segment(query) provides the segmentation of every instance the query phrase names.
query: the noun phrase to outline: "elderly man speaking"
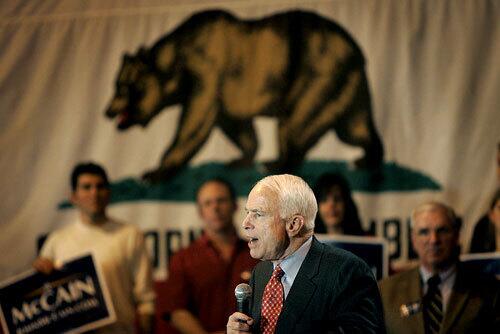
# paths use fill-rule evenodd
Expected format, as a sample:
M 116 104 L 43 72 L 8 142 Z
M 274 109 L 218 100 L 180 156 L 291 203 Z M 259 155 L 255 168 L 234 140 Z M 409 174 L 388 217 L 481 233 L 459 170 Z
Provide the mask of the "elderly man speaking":
M 228 320 L 227 333 L 242 333 L 246 332 L 263 333 L 385 333 L 380 296 L 376 281 L 367 265 L 351 253 L 322 244 L 313 235 L 314 223 L 317 210 L 317 203 L 312 191 L 305 181 L 299 177 L 291 175 L 273 175 L 260 180 L 249 193 L 246 208 L 247 214 L 243 225 L 252 257 L 264 261 L 255 266 L 250 283 L 253 292 L 249 315 L 238 312 L 233 313 Z

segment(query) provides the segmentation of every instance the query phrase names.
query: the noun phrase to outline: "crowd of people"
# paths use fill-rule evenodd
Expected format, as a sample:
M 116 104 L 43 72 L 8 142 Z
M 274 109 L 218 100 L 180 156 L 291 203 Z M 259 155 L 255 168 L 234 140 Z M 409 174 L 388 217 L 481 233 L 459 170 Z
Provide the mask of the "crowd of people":
M 160 312 L 162 321 L 168 322 L 179 333 L 328 333 L 489 333 L 500 327 L 500 281 L 467 268 L 459 259 L 460 222 L 452 208 L 443 203 L 430 201 L 417 206 L 411 214 L 411 242 L 420 262 L 416 268 L 396 274 L 377 282 L 366 263 L 351 253 L 319 242 L 315 234 L 366 236 L 348 181 L 340 174 L 329 173 L 320 176 L 312 189 L 301 177 L 287 174 L 267 176 L 256 183 L 248 195 L 245 207 L 246 216 L 242 223 L 243 236 L 238 235 L 234 218 L 238 205 L 235 190 L 229 182 L 221 178 L 206 180 L 197 189 L 195 199 L 199 216 L 203 224 L 203 235 L 170 258 L 166 290 L 159 295 L 154 292 L 151 267 L 142 234 L 136 226 L 118 221 L 108 216 L 106 210 L 110 197 L 110 185 L 104 168 L 94 163 L 82 163 L 75 167 L 71 176 L 71 201 L 79 214 L 74 222 L 50 233 L 33 265 L 39 271 L 47 274 L 59 269 L 61 262 L 92 251 L 107 284 L 116 313 L 116 322 L 98 329 L 94 333 L 154 333 L 154 312 Z M 470 252 L 500 252 L 500 189 L 493 196 L 488 213 L 475 225 Z M 236 311 L 234 289 L 240 283 L 248 283 L 253 290 L 247 314 Z M 500 181 L 500 149 L 499 145 L 499 185 Z

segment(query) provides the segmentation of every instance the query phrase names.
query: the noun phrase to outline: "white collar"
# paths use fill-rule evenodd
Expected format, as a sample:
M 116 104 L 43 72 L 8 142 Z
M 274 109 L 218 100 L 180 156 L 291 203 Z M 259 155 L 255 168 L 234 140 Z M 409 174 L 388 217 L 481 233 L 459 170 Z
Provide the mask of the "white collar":
M 440 285 L 449 279 L 456 271 L 456 263 L 451 266 L 443 271 L 439 271 L 437 274 L 438 274 L 441 280 L 441 281 Z M 420 266 L 419 270 L 424 284 L 427 284 L 427 282 L 431 277 L 435 275 L 436 274 L 432 272 L 428 270 L 424 267 Z
M 278 264 L 281 267 L 288 279 L 289 279 L 293 282 L 303 262 L 311 247 L 312 243 L 312 235 L 294 252 L 285 258 L 286 259 L 272 261 L 273 265 L 273 270 Z

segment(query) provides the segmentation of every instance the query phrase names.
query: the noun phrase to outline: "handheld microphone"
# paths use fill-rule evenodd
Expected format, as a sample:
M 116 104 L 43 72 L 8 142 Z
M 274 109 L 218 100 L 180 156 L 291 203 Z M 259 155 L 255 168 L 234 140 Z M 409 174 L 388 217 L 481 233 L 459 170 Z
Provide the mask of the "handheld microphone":
M 249 285 L 245 283 L 240 283 L 235 289 L 235 294 L 237 306 L 237 311 L 247 315 L 249 315 L 250 311 L 250 302 L 252 295 L 252 289 Z

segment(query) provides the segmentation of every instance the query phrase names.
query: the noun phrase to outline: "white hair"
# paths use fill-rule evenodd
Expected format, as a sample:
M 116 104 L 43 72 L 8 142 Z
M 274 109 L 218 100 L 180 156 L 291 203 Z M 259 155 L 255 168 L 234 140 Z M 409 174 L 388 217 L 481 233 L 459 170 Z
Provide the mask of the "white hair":
M 412 210 L 410 224 L 411 228 L 415 228 L 415 219 L 417 215 L 423 212 L 428 212 L 439 211 L 441 210 L 445 215 L 450 223 L 451 223 L 452 227 L 458 231 L 460 228 L 460 221 L 457 217 L 453 209 L 447 205 L 443 203 L 435 201 L 429 201 L 419 205 Z
M 277 197 L 279 208 L 280 218 L 287 219 L 297 214 L 303 216 L 305 221 L 305 227 L 306 231 L 313 231 L 314 229 L 315 218 L 318 210 L 317 202 L 314 193 L 307 183 L 301 178 L 297 176 L 288 174 L 268 176 L 260 180 L 256 185 L 264 186 L 273 192 Z

